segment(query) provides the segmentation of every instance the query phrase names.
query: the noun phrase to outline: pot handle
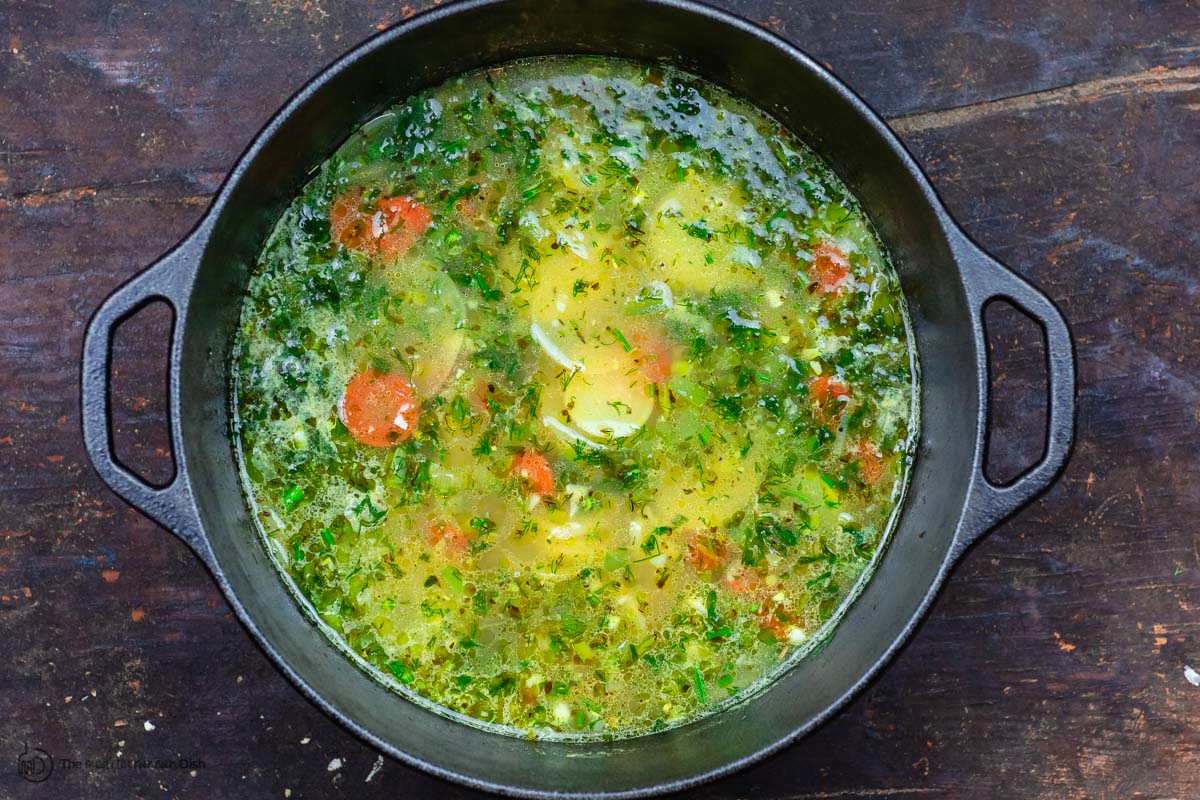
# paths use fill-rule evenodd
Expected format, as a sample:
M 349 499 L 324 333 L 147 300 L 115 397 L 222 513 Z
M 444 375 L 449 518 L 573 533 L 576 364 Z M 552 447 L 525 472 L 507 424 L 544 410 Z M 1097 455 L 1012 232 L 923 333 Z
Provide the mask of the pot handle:
M 999 299 L 1009 301 L 1037 322 L 1045 335 L 1048 385 L 1048 419 L 1046 444 L 1042 458 L 1015 480 L 1004 486 L 993 484 L 983 473 L 983 447 L 978 448 L 979 458 L 971 483 L 968 507 L 956 544 L 960 553 L 990 529 L 1048 488 L 1065 464 L 1072 448 L 1074 434 L 1076 381 L 1073 345 L 1069 329 L 1060 311 L 1047 296 L 969 241 L 963 235 L 963 263 L 971 277 L 966 283 L 973 325 L 981 345 L 980 420 L 987 419 L 989 379 L 983 329 L 983 312 L 989 302 Z M 985 444 L 988 433 L 985 425 L 980 425 L 980 444 Z
M 172 251 L 113 291 L 94 314 L 85 333 L 82 356 L 81 407 L 84 442 L 92 464 L 103 481 L 122 498 L 173 532 L 202 557 L 206 549 L 180 454 L 180 443 L 175 423 L 178 416 L 178 365 L 182 336 L 182 324 L 192 281 L 201 248 L 191 236 Z M 110 419 L 110 378 L 113 334 L 117 326 L 148 304 L 160 300 L 171 306 L 174 317 L 170 338 L 170 376 L 168 424 L 175 470 L 173 480 L 162 486 L 152 485 L 124 467 L 115 457 Z

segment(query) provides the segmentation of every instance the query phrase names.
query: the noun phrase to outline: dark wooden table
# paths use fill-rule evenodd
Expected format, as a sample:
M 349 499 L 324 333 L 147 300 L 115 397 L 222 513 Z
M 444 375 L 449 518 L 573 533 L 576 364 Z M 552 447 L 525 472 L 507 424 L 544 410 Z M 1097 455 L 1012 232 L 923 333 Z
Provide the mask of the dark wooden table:
M 1200 689 L 1187 681 L 1185 666 L 1200 666 L 1200 348 L 1196 347 L 1200 317 L 1200 9 L 1183 0 L 907 0 L 892 2 L 725 1 L 827 63 L 893 123 L 969 233 L 1059 302 L 1076 336 L 1080 381 L 1077 447 L 1064 475 L 1043 498 L 992 533 L 962 561 L 911 643 L 866 692 L 817 733 L 760 766 L 698 791 L 699 797 L 878 798 L 1195 798 L 1200 796 Z M 105 295 L 190 230 L 244 145 L 293 90 L 334 57 L 418 8 L 387 2 L 43 2 L 0 2 L 0 628 L 5 654 L 0 687 L 0 797 L 194 798 L 463 797 L 468 794 L 381 757 L 315 709 L 272 667 L 234 618 L 210 577 L 179 541 L 110 494 L 87 465 L 79 430 L 78 361 L 84 323 Z M 117 423 L 121 454 L 153 477 L 169 471 L 163 395 L 165 312 L 151 309 L 124 326 L 117 339 Z M 1043 393 L 1040 343 L 1031 322 L 1001 310 L 991 325 L 997 401 L 992 467 L 1010 475 L 1036 455 Z M 24 747 L 54 756 L 55 774 L 39 785 L 16 777 Z

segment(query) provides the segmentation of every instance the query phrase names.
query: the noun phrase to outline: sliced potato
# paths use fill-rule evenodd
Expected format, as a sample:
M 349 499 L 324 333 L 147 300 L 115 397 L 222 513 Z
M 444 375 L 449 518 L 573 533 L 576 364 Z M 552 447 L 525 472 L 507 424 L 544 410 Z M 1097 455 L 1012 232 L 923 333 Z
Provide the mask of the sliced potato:
M 341 160 L 338 176 L 356 184 L 369 185 L 380 185 L 388 183 L 396 171 L 396 163 L 388 159 L 371 159 L 368 152 L 370 145 L 390 127 L 396 123 L 396 113 L 388 111 L 367 122 L 354 134 L 347 139 L 338 150 L 335 157 Z
M 638 432 L 653 416 L 656 406 L 654 391 L 633 356 L 610 334 L 606 343 L 602 337 L 580 340 L 574 330 L 559 328 L 548 331 L 534 322 L 531 326 L 532 338 L 542 347 L 545 365 L 543 371 L 558 378 L 548 382 L 543 399 L 543 409 L 547 416 L 546 425 L 565 446 L 572 446 L 579 441 L 600 446 L 607 440 L 628 437 Z
M 580 156 L 581 144 L 564 133 L 560 133 L 554 138 L 552 151 L 557 157 L 552 156 L 547 160 L 551 174 L 560 179 L 568 190 L 582 195 L 593 190 L 595 179 L 591 177 L 587 165 Z
M 386 281 L 392 296 L 399 301 L 389 311 L 404 321 L 395 327 L 394 345 L 411 367 L 411 379 L 420 397 L 434 396 L 444 388 L 456 368 L 466 337 L 466 307 L 461 293 L 450 277 L 434 265 L 424 261 L 404 262 L 386 272 Z
M 747 508 L 755 501 L 763 477 L 755 468 L 755 447 L 744 458 L 734 449 L 706 455 L 706 475 L 703 481 L 697 479 L 695 470 L 676 465 L 664 471 L 656 496 L 647 514 L 648 518 L 667 521 L 680 515 L 715 526 L 723 525 L 737 512 Z
M 608 326 L 620 319 L 625 296 L 622 277 L 612 265 L 599 261 L 591 239 L 578 245 L 577 251 L 563 246 L 536 265 L 536 286 L 524 293 L 529 317 L 546 329 L 562 327 L 578 328 L 587 337 L 597 336 Z M 572 231 L 562 232 L 564 239 L 570 239 Z
M 656 401 L 652 389 L 631 357 L 619 343 L 595 348 L 579 358 L 583 368 L 562 394 L 572 424 L 586 434 L 600 439 L 628 437 L 636 433 L 650 420 L 656 407 Z
M 754 283 L 756 266 L 744 248 L 729 244 L 720 232 L 737 221 L 738 213 L 748 201 L 741 190 L 721 183 L 702 181 L 691 177 L 659 197 L 646 220 L 648 252 L 653 265 L 667 280 L 692 292 L 704 294 L 717 287 L 745 287 Z

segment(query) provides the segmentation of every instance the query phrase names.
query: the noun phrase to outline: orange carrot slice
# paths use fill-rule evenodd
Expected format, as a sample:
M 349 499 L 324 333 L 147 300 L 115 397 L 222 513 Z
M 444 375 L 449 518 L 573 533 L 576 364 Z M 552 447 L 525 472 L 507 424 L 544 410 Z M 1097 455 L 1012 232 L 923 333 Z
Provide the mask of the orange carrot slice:
M 837 295 L 846 290 L 851 280 L 849 261 L 841 250 L 829 243 L 823 243 L 815 248 L 812 269 L 812 277 L 821 291 L 828 295 Z
M 469 544 L 469 537 L 465 532 L 450 522 L 440 520 L 430 524 L 427 534 L 427 541 L 434 547 L 440 546 L 450 553 L 461 554 L 467 551 Z
M 643 377 L 650 383 L 663 383 L 670 379 L 672 356 L 670 342 L 651 331 L 633 331 L 628 338 L 633 349 L 632 353 Z
M 544 496 L 551 496 L 554 492 L 554 476 L 548 461 L 541 453 L 532 449 L 526 449 L 515 457 L 511 469 L 513 474 L 524 480 L 532 493 Z
M 409 439 L 416 430 L 419 414 L 419 406 L 413 387 L 406 377 L 398 373 L 381 373 L 373 369 L 367 369 L 354 377 L 347 386 L 339 407 L 340 417 L 355 439 L 368 446 L 385 447 Z
M 388 261 L 393 261 L 403 256 L 429 227 L 433 217 L 426 207 L 411 198 L 401 196 L 381 199 L 371 208 L 363 209 L 363 189 L 354 188 L 337 197 L 330 208 L 330 227 L 332 237 L 347 248 L 357 250 L 372 256 L 377 255 Z
M 844 402 L 852 397 L 850 386 L 838 379 L 828 376 L 818 376 L 810 382 L 810 393 L 817 402 L 823 405 L 833 400 Z
M 407 197 L 395 197 L 381 200 L 377 206 L 386 230 L 380 235 L 378 242 L 380 255 L 387 261 L 393 261 L 403 256 L 418 240 L 432 222 L 432 215 L 425 206 Z

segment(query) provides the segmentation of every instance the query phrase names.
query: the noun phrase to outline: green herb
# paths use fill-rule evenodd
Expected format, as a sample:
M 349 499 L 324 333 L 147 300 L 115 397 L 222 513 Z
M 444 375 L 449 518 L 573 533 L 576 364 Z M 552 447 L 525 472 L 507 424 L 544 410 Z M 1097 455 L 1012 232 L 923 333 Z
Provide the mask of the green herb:
M 293 510 L 301 503 L 304 498 L 304 491 L 297 485 L 292 485 L 284 493 L 282 500 L 285 510 L 289 511 Z
M 415 676 L 412 670 L 399 660 L 393 660 L 386 665 L 397 680 L 406 685 L 412 684 L 415 680 Z
M 614 327 L 610 329 L 625 351 L 625 352 L 629 352 L 633 349 L 626 338 L 618 328 Z
M 707 705 L 708 701 L 707 691 L 704 678 L 698 667 L 693 667 L 692 670 L 693 681 L 701 704 Z
M 364 495 L 361 501 L 355 506 L 354 511 L 359 514 L 366 524 L 375 524 L 381 521 L 388 513 L 386 509 L 376 509 L 372 503 L 369 496 Z
M 828 580 L 832 577 L 832 571 L 825 571 L 816 577 L 806 582 L 806 587 L 812 588 Z
M 682 225 L 683 229 L 687 232 L 689 236 L 706 241 L 711 241 L 714 237 L 714 231 L 711 230 L 703 218 L 692 223 Z
M 496 523 L 487 517 L 473 517 L 470 521 L 470 527 L 476 531 L 481 537 L 496 530 Z
M 463 186 L 448 196 L 447 201 L 447 206 L 454 206 L 457 201 L 464 198 L 478 193 L 480 186 L 476 183 L 471 183 Z
M 500 289 L 491 287 L 482 273 L 478 270 L 471 274 L 471 281 L 479 291 L 485 300 L 490 301 L 498 301 L 503 297 L 503 293 Z
M 599 166 L 598 170 L 601 175 L 610 179 L 618 179 L 629 174 L 630 170 L 630 166 L 615 158 L 611 158 Z
M 782 496 L 787 497 L 809 506 L 817 506 L 818 503 L 806 495 L 793 489 L 782 489 L 778 492 Z

